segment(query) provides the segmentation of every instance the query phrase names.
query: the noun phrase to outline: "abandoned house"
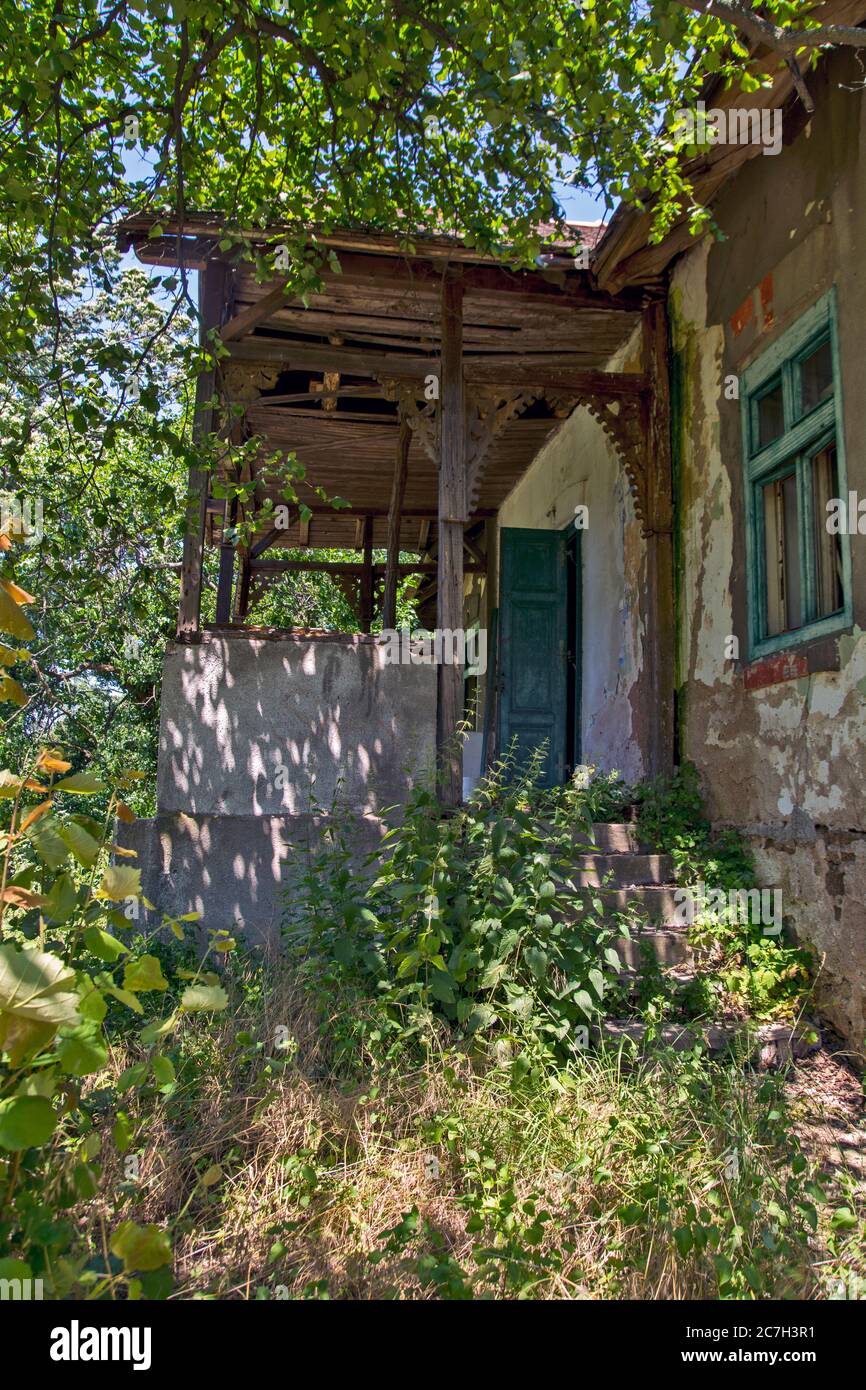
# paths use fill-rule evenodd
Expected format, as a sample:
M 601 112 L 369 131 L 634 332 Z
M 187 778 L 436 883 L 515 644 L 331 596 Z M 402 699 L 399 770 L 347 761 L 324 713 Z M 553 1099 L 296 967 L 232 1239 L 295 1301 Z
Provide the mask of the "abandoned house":
M 185 542 L 179 633 L 164 659 L 158 815 L 123 832 L 139 851 L 146 895 L 166 911 L 203 910 L 210 924 L 266 933 L 277 919 L 285 847 L 313 831 L 336 793 L 356 815 L 360 845 L 376 844 L 383 808 L 397 804 L 444 750 L 443 799 L 459 800 L 462 776 L 511 744 L 546 747 L 545 779 L 561 783 L 581 763 L 620 771 L 629 781 L 662 773 L 686 758 L 698 766 L 714 825 L 739 827 L 750 841 L 763 883 L 782 889 L 786 924 L 819 953 L 818 996 L 825 1014 L 854 1048 L 866 1033 L 866 807 L 862 762 L 866 717 L 866 561 L 857 498 L 866 498 L 866 274 L 866 100 L 855 54 L 834 51 L 808 77 L 815 110 L 808 113 L 782 60 L 768 89 L 707 93 L 707 107 L 780 110 L 784 137 L 769 158 L 758 143 L 716 144 L 693 159 L 697 196 L 711 207 L 716 230 L 696 236 L 685 219 L 653 242 L 650 213 L 623 206 L 606 227 L 573 227 L 575 242 L 591 251 L 584 269 L 570 244 L 553 244 L 534 270 L 516 270 L 447 238 L 352 232 L 323 238 L 340 265 L 325 267 L 323 291 L 304 302 L 257 280 L 250 262 L 223 258 L 214 221 L 190 218 L 181 231 L 185 263 L 199 270 L 204 333 L 218 329 L 227 350 L 216 384 L 223 401 L 245 408 L 233 426 L 302 462 L 301 502 L 275 526 L 264 473 L 241 512 L 209 493 L 205 474 L 190 479 L 195 526 Z M 252 594 L 304 567 L 330 572 L 354 602 L 357 633 L 251 629 L 245 624 Z M 442 631 L 482 629 L 488 637 L 487 667 L 389 661 L 376 629 L 394 627 L 397 580 L 414 573 L 422 623 Z M 179 236 L 128 221 L 123 241 L 147 263 L 177 263 Z M 208 544 L 220 548 L 216 622 L 201 625 L 202 553 Z M 212 430 L 213 377 L 199 379 L 200 428 Z M 455 734 L 466 714 L 475 732 L 462 765 Z M 252 524 L 250 543 L 231 543 L 239 519 Z M 351 564 L 322 559 L 330 550 L 356 551 Z M 280 241 L 274 230 L 257 234 L 263 248 Z

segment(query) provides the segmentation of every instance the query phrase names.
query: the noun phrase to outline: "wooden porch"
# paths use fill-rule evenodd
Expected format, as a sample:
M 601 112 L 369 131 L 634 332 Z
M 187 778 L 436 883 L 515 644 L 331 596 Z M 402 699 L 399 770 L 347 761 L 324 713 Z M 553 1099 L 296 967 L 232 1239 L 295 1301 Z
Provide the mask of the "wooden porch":
M 662 288 L 658 281 L 612 294 L 596 288 L 591 270 L 578 268 L 574 242 L 551 246 L 534 271 L 516 270 L 479 255 L 452 238 L 418 237 L 411 251 L 392 237 L 362 233 L 320 238 L 323 290 L 304 301 L 278 281 L 261 284 L 250 261 L 219 252 L 219 226 L 203 217 L 153 238 L 146 223 L 127 222 L 123 239 L 145 263 L 194 267 L 199 273 L 201 342 L 221 341 L 228 354 L 198 380 L 196 427 L 200 437 L 219 432 L 235 441 L 261 437 L 260 462 L 246 462 L 244 476 L 223 479 L 247 485 L 247 503 L 214 498 L 209 473 L 191 473 L 189 522 L 184 547 L 178 639 L 195 642 L 200 632 L 203 547 L 220 547 L 216 623 L 244 625 L 254 593 L 289 571 L 327 571 L 350 594 L 364 632 L 380 613 L 383 627 L 394 627 L 398 578 L 407 572 L 423 576 L 418 601 L 424 622 L 441 630 L 463 627 L 464 576 L 487 571 L 489 531 L 505 498 L 562 421 L 580 405 L 590 409 L 618 448 L 649 546 L 648 576 L 651 592 L 650 656 L 659 733 L 653 761 L 659 771 L 672 762 L 673 622 L 667 340 Z M 451 750 L 462 713 L 462 669 L 447 664 L 439 668 L 438 735 L 440 750 Z M 305 471 L 296 503 L 286 511 L 263 462 L 272 453 L 294 453 Z M 605 367 L 642 322 L 642 371 L 610 372 Z M 460 760 L 445 755 L 443 798 L 451 804 L 460 798 Z M 354 549 L 357 562 L 333 564 L 313 551 Z M 280 238 L 277 230 L 259 233 L 256 250 L 273 256 Z M 250 541 L 234 544 L 233 529 L 243 522 Z M 311 551 L 310 559 L 286 558 L 285 551 Z M 327 500 L 335 496 L 349 504 L 336 509 Z

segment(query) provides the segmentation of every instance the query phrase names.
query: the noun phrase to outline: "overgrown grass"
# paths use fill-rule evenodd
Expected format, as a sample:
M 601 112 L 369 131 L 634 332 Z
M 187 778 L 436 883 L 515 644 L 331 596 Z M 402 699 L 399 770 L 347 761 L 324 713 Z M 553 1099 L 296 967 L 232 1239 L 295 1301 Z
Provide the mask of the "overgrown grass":
M 793 1137 L 782 1077 L 751 1073 L 737 1057 L 724 1061 L 659 1052 L 644 1060 L 612 1050 L 587 1055 L 571 1066 L 538 1066 L 516 1083 L 507 1049 L 457 1050 L 442 1025 L 398 1064 L 377 1066 L 369 1060 L 351 1081 L 332 1044 L 362 1002 L 333 994 L 328 1012 L 315 1005 L 286 961 L 234 966 L 233 1011 L 215 1022 L 187 1018 L 174 1043 L 175 1082 L 161 1094 L 137 1097 L 129 1113 L 135 1132 L 129 1152 L 140 1155 L 136 1183 L 124 1177 L 121 1158 L 108 1159 L 107 1180 L 126 1184 L 135 1218 L 173 1227 L 177 1296 L 264 1298 L 614 1298 L 825 1297 L 840 1269 L 866 1271 L 854 1252 L 863 1234 L 863 1213 L 815 1172 Z M 99 1209 L 93 1204 L 80 1215 L 83 1237 L 99 1248 Z M 835 1216 L 851 1210 L 856 1229 Z M 135 1059 L 116 1053 L 116 1068 Z

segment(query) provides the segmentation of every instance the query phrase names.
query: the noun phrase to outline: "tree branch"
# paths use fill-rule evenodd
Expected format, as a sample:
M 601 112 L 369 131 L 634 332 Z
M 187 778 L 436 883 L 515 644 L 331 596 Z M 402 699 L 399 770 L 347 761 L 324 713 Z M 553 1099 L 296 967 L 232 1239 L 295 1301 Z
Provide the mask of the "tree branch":
M 731 0 L 674 0 L 679 4 L 702 15 L 711 16 L 737 28 L 740 32 L 755 42 L 763 44 L 781 56 L 792 57 L 799 51 L 830 46 L 866 47 L 866 28 L 828 24 L 805 30 L 796 30 L 781 28 L 749 8 L 745 8 Z

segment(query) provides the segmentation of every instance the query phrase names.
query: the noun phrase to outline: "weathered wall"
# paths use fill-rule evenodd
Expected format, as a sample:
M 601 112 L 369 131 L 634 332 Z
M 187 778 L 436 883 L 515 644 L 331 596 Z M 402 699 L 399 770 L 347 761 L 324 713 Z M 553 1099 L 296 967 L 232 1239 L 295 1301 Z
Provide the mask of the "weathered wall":
M 816 112 L 810 123 L 777 157 L 757 157 L 746 166 L 714 209 L 725 239 L 705 242 L 682 258 L 674 271 L 671 305 L 682 395 L 677 433 L 679 506 L 678 563 L 680 727 L 682 752 L 701 768 L 714 821 L 744 827 L 752 838 L 764 883 L 782 886 L 786 915 L 797 933 L 815 945 L 825 961 L 818 988 L 823 1009 L 853 1046 L 861 1047 L 866 1029 L 866 797 L 862 772 L 866 728 L 866 537 L 851 537 L 855 625 L 839 638 L 802 646 L 805 674 L 757 689 L 745 689 L 743 663 L 725 659 L 725 640 L 733 634 L 747 655 L 745 524 L 739 402 L 724 398 L 724 378 L 741 371 L 835 283 L 837 291 L 848 486 L 866 497 L 866 470 L 862 442 L 866 436 L 866 278 L 862 269 L 866 234 L 866 104 L 858 92 L 863 80 L 851 55 L 838 55 L 815 85 Z
M 583 657 L 581 703 L 582 760 L 608 770 L 617 769 L 633 781 L 644 775 L 647 721 L 642 679 L 646 619 L 638 597 L 644 590 L 646 552 L 621 460 L 600 425 L 585 409 L 577 409 L 554 434 L 499 510 L 499 526 L 558 530 L 573 524 L 576 505 L 588 506 L 589 524 L 582 534 L 582 603 Z M 610 363 L 610 370 L 630 369 L 637 364 L 627 358 L 632 346 Z
M 314 638 L 287 635 L 253 637 L 244 633 L 205 632 L 198 645 L 172 644 L 166 653 L 162 685 L 157 817 L 117 827 L 118 842 L 137 851 L 145 897 L 154 905 L 157 924 L 163 914 L 202 913 L 202 928 L 243 932 L 250 941 L 274 940 L 308 850 L 320 844 L 336 799 L 358 868 L 385 831 L 376 812 L 404 801 L 413 783 L 432 772 L 435 759 L 436 669 L 431 665 L 391 665 L 374 637 L 338 634 Z
M 255 637 L 240 633 L 206 633 L 198 645 L 171 644 L 166 654 L 162 683 L 158 797 L 159 811 L 212 815 L 279 815 L 307 813 L 317 805 L 327 809 L 334 795 L 351 810 L 367 815 L 404 799 L 413 781 L 435 763 L 436 674 L 434 666 L 388 665 L 376 638 L 354 635 Z
M 118 822 L 117 837 L 121 844 L 136 851 L 145 897 L 155 906 L 154 921 L 140 924 L 157 927 L 165 914 L 178 917 L 191 912 L 201 913 L 201 930 L 226 930 L 254 944 L 278 941 L 281 920 L 292 913 L 292 885 L 303 874 L 310 852 L 320 849 L 330 818 L 310 815 L 278 816 L 192 815 L 164 814 L 128 825 Z M 365 856 L 378 846 L 386 826 L 376 817 L 358 815 L 345 823 L 348 842 L 360 872 Z

